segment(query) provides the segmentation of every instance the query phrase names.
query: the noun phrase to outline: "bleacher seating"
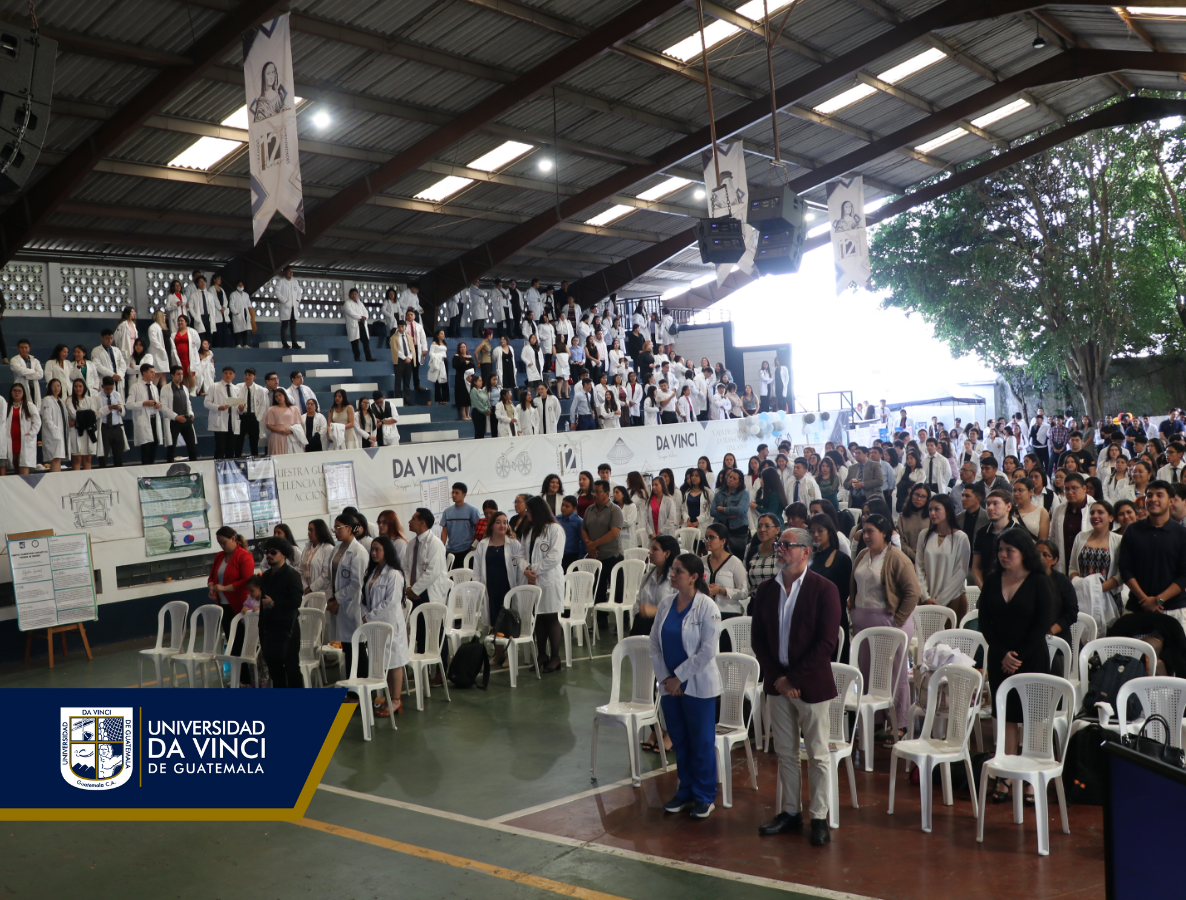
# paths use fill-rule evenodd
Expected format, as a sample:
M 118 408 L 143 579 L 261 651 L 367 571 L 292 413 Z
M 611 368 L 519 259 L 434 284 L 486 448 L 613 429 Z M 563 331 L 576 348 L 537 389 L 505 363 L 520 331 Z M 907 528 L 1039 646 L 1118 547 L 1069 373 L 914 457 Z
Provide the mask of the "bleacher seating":
M 301 350 L 285 350 L 280 346 L 278 322 L 262 320 L 252 342 L 258 345 L 250 349 L 214 348 L 216 373 L 225 364 L 236 368 L 236 382 L 241 384 L 244 368 L 255 367 L 260 385 L 267 371 L 277 371 L 281 387 L 290 387 L 289 373 L 298 368 L 305 373 L 305 384 L 316 393 L 323 412 L 332 404 L 333 390 L 344 385 L 352 404 L 378 387 L 390 399 L 395 386 L 390 350 L 372 338 L 371 345 L 376 362 L 354 361 L 343 323 L 300 323 Z M 65 318 L 6 316 L 3 323 L 5 339 L 9 352 L 15 355 L 17 340 L 27 338 L 31 344 L 31 354 L 44 364 L 56 344 L 82 345 L 91 350 L 100 343 L 100 331 L 117 325 L 117 318 Z M 433 397 L 425 360 L 420 369 L 421 389 L 409 407 L 397 402 L 401 443 L 416 441 L 446 440 L 455 432 L 459 439 L 473 439 L 473 424 L 461 421 L 453 401 L 453 369 L 449 370 L 450 403 L 446 406 L 427 403 Z M 214 442 L 206 427 L 207 415 L 198 397 L 194 402 L 201 456 L 213 456 Z M 9 366 L 0 366 L 0 390 L 6 398 L 13 379 Z M 481 339 L 448 339 L 449 359 L 463 340 L 472 353 Z M 138 323 L 142 337 L 147 335 L 148 321 L 142 318 Z M 523 346 L 522 338 L 512 341 L 517 356 Z M 570 400 L 561 400 L 563 413 L 567 415 Z M 525 384 L 520 365 L 519 384 Z M 297 358 L 286 363 L 285 356 Z

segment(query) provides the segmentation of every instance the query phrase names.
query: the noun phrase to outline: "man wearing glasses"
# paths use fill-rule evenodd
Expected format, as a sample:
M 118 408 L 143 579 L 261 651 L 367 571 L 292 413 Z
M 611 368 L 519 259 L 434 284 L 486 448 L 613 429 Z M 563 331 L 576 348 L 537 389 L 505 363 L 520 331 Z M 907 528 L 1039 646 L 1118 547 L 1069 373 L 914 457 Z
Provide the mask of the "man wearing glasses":
M 837 695 L 831 667 L 841 620 L 840 599 L 834 584 L 808 568 L 813 544 L 807 530 L 789 527 L 774 544 L 784 571 L 760 585 L 751 608 L 753 650 L 765 674 L 765 684 L 779 764 L 779 777 L 784 789 L 781 810 L 758 830 L 761 835 L 775 835 L 803 829 L 800 742 L 801 735 L 808 753 L 809 811 L 811 818 L 811 844 L 818 847 L 831 841 L 828 823 L 829 781 L 829 704 Z

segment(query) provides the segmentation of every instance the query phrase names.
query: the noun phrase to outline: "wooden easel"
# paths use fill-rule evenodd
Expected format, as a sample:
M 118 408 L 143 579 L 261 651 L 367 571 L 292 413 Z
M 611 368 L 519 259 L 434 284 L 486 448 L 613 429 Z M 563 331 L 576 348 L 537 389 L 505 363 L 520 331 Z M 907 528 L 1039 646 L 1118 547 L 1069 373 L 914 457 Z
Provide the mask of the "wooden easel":
M 24 662 L 29 662 L 34 638 L 47 640 L 49 668 L 54 668 L 54 654 L 53 639 L 54 635 L 61 635 L 62 656 L 67 657 L 66 633 L 77 631 L 80 635 L 89 661 L 94 659 L 83 623 L 79 622 L 65 625 L 60 625 L 47 628 L 43 636 L 40 631 L 26 633 L 26 640 Z M 25 533 L 16 533 L 7 535 L 8 539 L 24 540 L 28 539 L 54 536 L 53 528 Z

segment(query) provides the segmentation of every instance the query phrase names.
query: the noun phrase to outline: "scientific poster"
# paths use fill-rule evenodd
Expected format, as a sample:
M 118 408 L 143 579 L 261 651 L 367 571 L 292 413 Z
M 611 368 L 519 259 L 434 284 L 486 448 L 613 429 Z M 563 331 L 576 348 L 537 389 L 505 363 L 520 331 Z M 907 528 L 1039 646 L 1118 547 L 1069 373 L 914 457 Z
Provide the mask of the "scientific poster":
M 216 461 L 216 469 L 223 524 L 236 528 L 248 539 L 256 539 L 270 536 L 281 519 L 274 460 L 270 458 Z
M 202 474 L 193 473 L 170 476 L 137 478 L 145 541 L 145 553 L 149 557 L 198 549 L 210 549 L 212 542 L 207 515 L 207 508 Z
M 446 476 L 433 479 L 426 479 L 421 481 L 421 506 L 433 512 L 434 516 L 439 516 L 451 502 L 450 490 Z
M 19 631 L 25 631 L 97 619 L 97 603 L 93 578 L 93 569 L 89 539 L 85 533 L 8 540 L 8 551 L 12 572 Z
M 353 460 L 323 463 L 323 471 L 326 490 L 327 511 L 330 516 L 337 517 L 346 506 L 359 506 Z

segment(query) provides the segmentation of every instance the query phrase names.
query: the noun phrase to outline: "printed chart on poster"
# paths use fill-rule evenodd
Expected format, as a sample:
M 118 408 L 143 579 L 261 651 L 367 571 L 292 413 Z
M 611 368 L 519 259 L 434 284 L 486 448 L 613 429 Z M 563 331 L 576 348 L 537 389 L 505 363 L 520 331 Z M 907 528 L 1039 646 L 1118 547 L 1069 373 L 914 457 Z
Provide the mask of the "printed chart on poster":
M 421 480 L 421 506 L 433 512 L 434 516 L 439 516 L 451 502 L 449 485 L 446 477 Z
M 216 469 L 223 524 L 232 527 L 256 539 L 270 536 L 281 519 L 274 460 L 270 458 L 216 461 Z
M 353 461 L 324 462 L 323 470 L 326 492 L 328 514 L 337 517 L 346 506 L 358 506 L 357 488 Z
M 14 539 L 9 537 L 7 544 L 12 573 L 19 631 L 24 631 L 98 619 L 90 543 L 86 533 Z
M 137 478 L 145 541 L 145 553 L 149 557 L 198 549 L 209 549 L 212 545 L 207 516 L 207 507 L 202 474 L 193 473 L 166 476 Z

